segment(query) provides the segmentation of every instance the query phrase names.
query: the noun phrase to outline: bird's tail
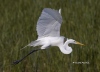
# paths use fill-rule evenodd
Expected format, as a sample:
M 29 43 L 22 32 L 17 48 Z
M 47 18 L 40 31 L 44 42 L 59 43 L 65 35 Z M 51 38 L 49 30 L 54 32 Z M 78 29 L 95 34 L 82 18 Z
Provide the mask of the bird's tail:
M 19 50 L 21 50 L 25 49 L 28 45 L 24 46 L 24 47 Z
M 24 47 L 19 50 L 22 50 L 24 49 L 28 46 L 33 46 L 34 47 L 39 45 L 39 41 L 33 41 Z

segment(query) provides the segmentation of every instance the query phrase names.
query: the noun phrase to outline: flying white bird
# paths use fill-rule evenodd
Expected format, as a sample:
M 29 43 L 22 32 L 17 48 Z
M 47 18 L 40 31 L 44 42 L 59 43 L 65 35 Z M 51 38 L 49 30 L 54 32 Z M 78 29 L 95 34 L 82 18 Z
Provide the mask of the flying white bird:
M 33 41 L 26 46 L 24 48 L 28 46 L 34 46 L 32 47 L 41 46 L 41 48 L 33 51 L 31 53 L 35 51 L 36 51 L 40 50 L 45 49 L 51 46 L 55 46 L 59 47 L 59 48 L 63 54 L 70 54 L 72 52 L 72 48 L 67 44 L 73 43 L 71 44 L 75 44 L 84 45 L 84 44 L 78 42 L 72 39 L 65 38 L 64 36 L 60 36 L 60 29 L 62 21 L 61 10 L 60 8 L 59 11 L 57 10 L 52 9 L 48 8 L 44 8 L 41 15 L 38 20 L 37 23 L 37 27 L 36 28 L 38 36 L 37 40 Z M 24 60 L 22 59 L 16 62 L 14 62 L 15 64 L 20 63 L 18 62 Z M 30 54 L 29 52 L 28 56 Z

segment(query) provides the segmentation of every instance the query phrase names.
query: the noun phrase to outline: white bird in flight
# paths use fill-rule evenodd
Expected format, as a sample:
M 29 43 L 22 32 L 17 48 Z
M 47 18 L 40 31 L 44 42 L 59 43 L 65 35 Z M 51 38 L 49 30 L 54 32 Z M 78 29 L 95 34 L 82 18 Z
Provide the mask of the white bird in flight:
M 38 20 L 37 23 L 37 27 L 36 28 L 38 36 L 37 40 L 33 41 L 23 48 L 22 49 L 26 48 L 27 46 L 31 46 L 36 47 L 37 46 L 41 46 L 41 48 L 33 51 L 30 53 L 40 50 L 45 49 L 51 46 L 55 46 L 59 47 L 60 51 L 64 54 L 70 54 L 72 52 L 72 48 L 67 44 L 71 44 L 69 43 L 74 44 L 85 45 L 83 44 L 78 42 L 72 39 L 65 38 L 64 36 L 60 36 L 60 29 L 62 22 L 61 9 L 58 10 L 60 11 L 48 8 L 44 8 L 41 15 Z M 22 58 L 21 60 L 18 60 L 17 62 L 13 62 L 16 64 L 23 60 Z M 29 52 L 28 56 L 30 54 Z

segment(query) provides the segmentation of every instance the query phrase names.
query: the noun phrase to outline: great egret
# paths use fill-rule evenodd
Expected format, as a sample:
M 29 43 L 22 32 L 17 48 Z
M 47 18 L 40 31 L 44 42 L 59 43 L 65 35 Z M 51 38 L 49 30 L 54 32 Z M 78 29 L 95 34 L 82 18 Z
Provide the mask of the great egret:
M 48 8 L 44 8 L 41 15 L 38 20 L 36 29 L 37 31 L 38 36 L 37 40 L 33 41 L 26 46 L 24 48 L 28 46 L 33 46 L 33 47 L 37 46 L 41 46 L 41 48 L 40 49 L 34 50 L 27 55 L 23 58 L 20 60 L 14 62 L 14 64 L 16 64 L 23 60 L 23 59 L 32 53 L 36 51 L 48 48 L 50 46 L 55 46 L 59 47 L 59 48 L 63 54 L 70 54 L 72 52 L 72 48 L 67 44 L 73 43 L 71 44 L 75 44 L 84 45 L 84 44 L 78 42 L 72 39 L 65 38 L 64 36 L 60 36 L 60 29 L 62 21 L 61 10 L 60 8 L 59 11 L 52 9 Z

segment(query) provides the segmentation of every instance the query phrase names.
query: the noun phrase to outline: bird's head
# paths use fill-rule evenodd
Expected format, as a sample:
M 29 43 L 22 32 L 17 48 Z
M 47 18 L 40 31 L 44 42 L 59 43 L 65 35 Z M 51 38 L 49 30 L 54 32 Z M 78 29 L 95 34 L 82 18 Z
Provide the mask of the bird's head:
M 72 39 L 67 39 L 67 43 L 77 44 L 81 45 L 85 45 L 81 43 Z

